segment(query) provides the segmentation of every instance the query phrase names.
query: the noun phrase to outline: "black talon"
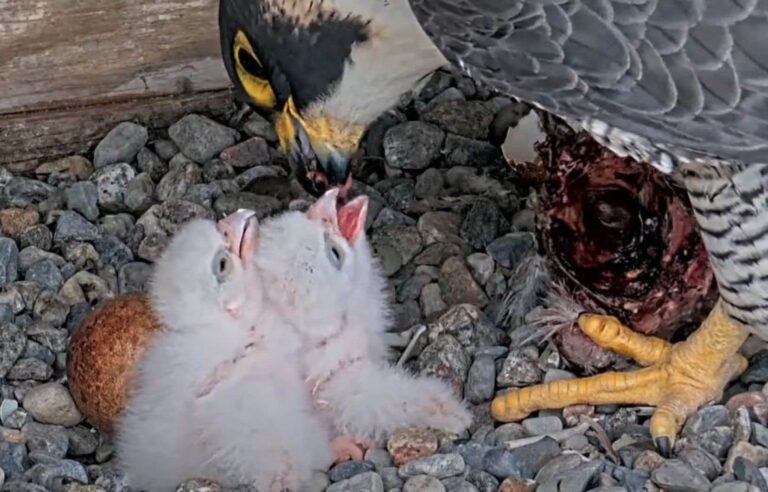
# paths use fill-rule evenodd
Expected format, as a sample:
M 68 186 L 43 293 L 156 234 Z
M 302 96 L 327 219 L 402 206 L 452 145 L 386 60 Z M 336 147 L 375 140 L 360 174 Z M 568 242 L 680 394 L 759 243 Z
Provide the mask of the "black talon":
M 667 437 L 658 437 L 654 442 L 657 449 L 659 453 L 662 457 L 666 459 L 670 458 L 671 454 L 671 440 Z

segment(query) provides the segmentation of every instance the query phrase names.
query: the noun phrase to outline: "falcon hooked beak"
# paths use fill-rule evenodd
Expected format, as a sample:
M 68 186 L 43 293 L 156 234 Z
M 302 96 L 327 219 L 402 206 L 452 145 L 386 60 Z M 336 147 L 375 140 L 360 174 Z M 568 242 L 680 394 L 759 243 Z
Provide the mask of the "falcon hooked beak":
M 224 63 L 238 93 L 253 107 L 270 112 L 281 146 L 288 156 L 300 182 L 311 193 L 319 197 L 327 188 L 348 184 L 353 161 L 365 130 L 381 114 L 396 105 L 401 95 L 425 82 L 428 75 L 447 62 L 422 31 L 406 2 L 335 1 L 293 2 L 282 0 L 221 0 L 219 14 L 221 46 Z

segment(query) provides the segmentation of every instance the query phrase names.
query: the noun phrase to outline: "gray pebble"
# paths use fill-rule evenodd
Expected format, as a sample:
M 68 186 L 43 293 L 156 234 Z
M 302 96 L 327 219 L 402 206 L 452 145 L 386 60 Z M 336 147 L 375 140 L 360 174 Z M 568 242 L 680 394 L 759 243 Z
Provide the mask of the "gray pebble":
M 710 492 L 762 492 L 760 489 L 748 483 L 738 481 L 740 482 L 731 482 L 718 484 L 713 486 L 710 490 Z
M 179 200 L 183 198 L 192 186 L 202 181 L 202 172 L 199 166 L 194 162 L 179 154 L 170 161 L 170 169 L 166 175 L 160 180 L 155 189 L 155 194 L 160 202 Z
M 496 382 L 501 387 L 523 387 L 541 382 L 542 372 L 533 360 L 526 355 L 523 351 L 517 349 L 510 351 L 497 375 Z
M 48 250 L 52 247 L 53 234 L 47 226 L 42 224 L 38 224 L 27 229 L 19 236 L 20 247 L 24 248 L 32 246 L 44 250 Z
M 38 320 L 53 327 L 59 327 L 63 325 L 69 313 L 69 307 L 63 298 L 53 291 L 44 290 L 40 293 L 35 301 L 33 308 L 33 314 L 36 320 Z M 28 327 L 27 333 L 31 336 L 31 333 Z M 48 332 L 45 336 L 52 336 Z
M 451 485 L 450 487 L 446 487 L 447 492 L 479 492 L 476 486 L 464 480 L 461 480 L 456 483 Z
M 429 319 L 444 312 L 448 307 L 448 306 L 443 299 L 439 284 L 435 283 L 430 283 L 422 288 L 419 297 L 419 303 L 423 314 L 425 318 Z
M 464 460 L 467 467 L 471 469 L 482 469 L 483 465 L 483 460 L 487 452 L 492 448 L 488 445 L 473 441 L 468 441 L 460 444 L 455 447 L 455 451 L 459 453 Z
M 460 454 L 450 453 L 452 454 L 435 454 L 410 461 L 399 468 L 399 473 L 403 478 L 412 477 L 419 475 L 429 475 L 440 479 L 455 476 L 463 473 L 466 465 Z
M 439 155 L 445 135 L 438 127 L 427 123 L 416 121 L 409 121 L 390 128 L 385 134 L 383 142 L 384 154 L 389 165 L 397 169 L 412 170 L 418 170 L 428 168 Z
M 679 460 L 668 460 L 652 472 L 651 476 L 654 483 L 659 486 L 671 492 L 696 492 L 709 489 L 710 485 L 710 481 L 703 475 L 685 463 Z
M 378 470 L 382 478 L 385 490 L 389 490 L 395 488 L 401 488 L 403 484 L 403 480 L 400 476 L 396 467 L 388 467 Z
M 22 479 L 25 470 L 29 467 L 27 448 L 24 444 L 17 444 L 0 441 L 0 469 L 4 470 L 6 481 L 17 480 Z
M 97 434 L 86 427 L 81 426 L 77 426 L 67 430 L 69 441 L 69 454 L 73 456 L 86 456 L 94 453 L 98 446 Z
M 472 469 L 467 473 L 466 480 L 472 484 L 481 492 L 497 492 L 499 485 L 499 481 L 491 474 L 479 469 Z
M 92 243 L 99 254 L 103 262 L 107 263 L 118 268 L 134 260 L 133 254 L 129 247 L 122 242 L 121 240 L 114 236 L 103 236 Z
M 528 418 L 522 421 L 522 426 L 530 436 L 536 436 L 545 434 L 549 434 L 561 431 L 563 428 L 562 420 L 558 417 L 554 416 L 546 416 L 542 417 L 538 417 Z
M 18 277 L 18 270 L 19 252 L 15 240 L 5 237 L 0 237 L 0 285 L 5 285 L 16 281 Z
M 131 122 L 122 122 L 112 129 L 97 145 L 94 151 L 94 165 L 97 169 L 112 164 L 123 162 L 131 162 L 148 141 L 148 133 L 146 128 Z
M 77 212 L 90 221 L 96 220 L 99 216 L 98 199 L 98 192 L 95 184 L 90 181 L 83 181 L 72 184 L 66 191 L 67 209 Z
M 165 175 L 168 170 L 168 165 L 165 161 L 170 159 L 179 151 L 171 141 L 164 141 L 171 145 L 169 149 L 172 153 L 166 157 L 160 156 L 146 147 L 142 148 L 137 155 L 137 168 L 144 174 L 148 174 L 154 182 L 158 181 Z M 155 144 L 157 149 L 159 142 Z
M 14 318 L 14 312 L 13 308 L 10 304 L 4 303 L 0 303 L 0 325 L 4 325 L 6 323 L 11 322 Z
M 445 492 L 445 488 L 441 482 L 436 478 L 425 475 L 419 475 L 408 479 L 403 486 L 403 492 Z
M 23 208 L 43 202 L 54 194 L 55 188 L 47 184 L 40 181 L 21 177 L 13 177 L 7 183 L 0 187 L 0 205 L 7 207 L 18 207 Z
M 372 463 L 375 467 L 377 471 L 381 472 L 382 469 L 394 466 L 393 465 L 392 458 L 387 450 L 383 449 L 371 448 L 365 454 L 365 461 Z M 390 487 L 384 487 L 387 488 L 392 488 Z
M 25 396 L 23 403 L 24 408 L 40 423 L 61 425 L 70 427 L 78 424 L 83 418 L 67 388 L 58 383 L 47 383 L 32 388 Z
M 503 154 L 500 147 L 483 141 L 468 138 L 457 135 L 447 134 L 443 151 L 445 155 L 446 163 L 451 166 L 469 166 L 498 167 L 505 162 Z M 483 190 L 474 189 L 478 194 L 489 190 L 495 180 L 485 180 L 485 186 Z M 482 183 L 477 180 L 476 184 Z
M 201 164 L 209 160 L 226 148 L 235 144 L 237 132 L 206 117 L 196 114 L 190 114 L 183 117 L 168 128 L 168 134 L 171 139 L 187 157 Z
M 483 356 L 476 356 L 470 368 L 465 389 L 465 396 L 471 403 L 479 403 L 490 400 L 493 397 L 495 388 L 495 362 L 493 357 L 487 355 Z
M 130 262 L 121 266 L 118 272 L 118 292 L 121 294 L 135 292 L 146 292 L 153 270 L 151 265 L 143 262 Z
M 53 240 L 58 243 L 73 241 L 92 241 L 99 236 L 99 229 L 93 224 L 84 219 L 83 216 L 75 212 L 63 212 L 56 221 L 56 230 L 53 235 Z
M 348 479 L 356 475 L 367 472 L 374 471 L 375 465 L 368 461 L 357 461 L 351 460 L 336 464 L 329 470 L 328 477 L 332 482 L 336 482 Z
M 243 124 L 242 130 L 248 135 L 253 136 L 260 137 L 273 144 L 278 142 L 278 138 L 274 129 L 274 125 L 257 113 L 253 112 Z
M 472 253 L 466 259 L 468 264 L 476 281 L 481 285 L 485 285 L 494 273 L 495 265 L 494 261 L 489 255 L 482 253 Z
M 533 234 L 529 232 L 512 232 L 493 241 L 487 247 L 487 251 L 494 259 L 499 264 L 507 268 L 512 268 L 518 264 L 522 258 L 533 252 L 536 244 L 535 239 Z
M 508 227 L 500 209 L 494 201 L 486 198 L 480 198 L 475 201 L 462 222 L 460 229 L 460 234 L 463 239 L 475 249 L 483 249 L 496 239 L 501 231 Z
M 63 459 L 68 451 L 69 443 L 69 438 L 65 428 L 57 425 L 50 425 L 31 422 L 24 426 L 22 433 L 27 437 L 27 446 L 30 453 L 37 452 L 47 455 L 52 458 L 59 459 Z
M 218 180 L 227 179 L 231 179 L 235 177 L 235 173 L 234 170 L 230 164 L 226 163 L 219 159 L 213 159 L 205 164 L 204 164 L 202 173 L 204 181 L 209 183 Z
M 440 270 L 439 284 L 441 288 L 442 295 L 444 299 L 449 305 L 466 303 L 474 305 L 481 308 L 486 306 L 489 301 L 488 297 L 472 276 L 464 260 L 460 257 L 451 257 L 445 261 Z
M 422 116 L 425 121 L 436 124 L 451 133 L 474 139 L 482 139 L 487 138 L 490 125 L 493 119 L 494 113 L 483 103 L 478 101 L 452 100 L 436 105 Z
M 33 321 L 27 328 L 27 336 L 46 347 L 53 352 L 63 352 L 67 350 L 67 331 L 55 328 L 48 323 L 43 321 Z
M 489 451 L 484 457 L 484 469 L 499 479 L 510 477 L 517 478 L 533 478 L 547 462 L 560 454 L 560 447 L 554 439 L 546 437 L 534 443 L 512 449 L 502 449 L 496 448 Z
M 461 394 L 464 381 L 469 368 L 469 362 L 467 354 L 457 340 L 453 337 L 449 335 L 444 335 L 439 337 L 422 351 L 418 358 L 417 365 L 421 374 L 439 376 L 451 382 L 458 395 Z
M 170 160 L 171 158 L 179 152 L 179 148 L 177 146 L 173 141 L 165 139 L 158 139 L 153 144 L 155 153 L 162 159 L 166 161 Z
M 382 478 L 375 472 L 369 471 L 355 476 L 349 479 L 334 483 L 327 488 L 325 492 L 384 492 L 384 488 Z
M 124 197 L 129 183 L 136 177 L 136 171 L 130 165 L 123 163 L 109 165 L 98 169 L 90 178 L 97 188 L 98 198 L 98 204 L 101 209 L 108 212 L 119 212 L 125 209 Z
M 124 241 L 128 239 L 136 221 L 132 215 L 125 213 L 106 215 L 100 218 L 98 222 L 99 231 L 101 235 L 110 236 L 114 236 Z
M 66 262 L 63 258 L 58 255 L 40 249 L 36 247 L 31 246 L 26 248 L 25 248 L 19 253 L 18 262 L 19 269 L 23 274 L 34 264 L 46 259 L 52 261 L 56 266 L 60 268 L 64 266 Z
M 423 173 L 419 175 L 416 181 L 414 191 L 415 196 L 420 199 L 433 198 L 439 196 L 442 191 L 444 184 L 444 179 L 442 174 L 437 168 L 427 168 Z
M 260 166 L 268 163 L 270 158 L 270 153 L 266 141 L 260 137 L 253 137 L 224 150 L 220 154 L 220 159 L 235 168 L 247 168 L 255 166 Z
M 154 188 L 154 183 L 149 173 L 144 172 L 138 175 L 132 180 L 128 184 L 125 194 L 124 200 L 127 209 L 132 212 L 139 213 L 143 212 L 151 206 L 153 202 Z
M 25 479 L 29 480 L 34 483 L 45 486 L 52 489 L 65 480 L 70 480 L 79 482 L 84 484 L 89 482 L 87 472 L 83 465 L 76 461 L 64 459 L 49 463 L 38 463 L 25 472 Z
M 34 358 L 19 358 L 7 374 L 6 377 L 10 380 L 26 380 L 47 381 L 53 374 L 53 368 L 45 362 Z
M 326 474 L 320 471 L 314 471 L 310 477 L 301 489 L 301 492 L 324 492 L 330 484 L 330 480 Z
M 32 265 L 27 270 L 25 276 L 25 280 L 28 281 L 36 282 L 53 291 L 56 292 L 60 289 L 64 279 L 58 267 L 54 261 L 49 259 L 44 259 Z
M 271 196 L 259 195 L 248 192 L 239 192 L 235 193 L 229 193 L 222 195 L 216 199 L 213 207 L 216 212 L 222 215 L 227 215 L 234 212 L 239 209 L 244 208 L 254 211 L 259 219 L 263 219 L 279 210 L 281 205 L 279 200 Z

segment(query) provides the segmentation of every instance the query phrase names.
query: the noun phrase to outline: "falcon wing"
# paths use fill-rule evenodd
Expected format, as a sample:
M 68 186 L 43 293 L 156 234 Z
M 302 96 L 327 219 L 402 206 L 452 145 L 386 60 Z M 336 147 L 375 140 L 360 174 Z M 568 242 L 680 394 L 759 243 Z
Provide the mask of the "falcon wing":
M 762 163 L 768 154 L 768 0 L 411 0 L 412 7 L 422 26 L 447 58 L 474 76 L 501 91 L 537 105 L 550 112 L 575 119 L 594 118 L 616 128 L 643 136 L 654 144 L 734 161 Z

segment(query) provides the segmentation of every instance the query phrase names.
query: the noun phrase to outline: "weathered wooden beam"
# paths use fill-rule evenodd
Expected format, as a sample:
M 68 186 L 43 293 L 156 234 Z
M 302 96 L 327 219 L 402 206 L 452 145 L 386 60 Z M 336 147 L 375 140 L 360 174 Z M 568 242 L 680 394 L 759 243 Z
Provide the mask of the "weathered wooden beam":
M 229 107 L 229 81 L 221 61 L 217 20 L 219 0 L 0 0 L 0 164 L 24 163 L 74 152 L 83 152 L 119 121 L 134 119 L 149 124 L 168 124 L 182 113 L 193 110 L 220 113 Z

